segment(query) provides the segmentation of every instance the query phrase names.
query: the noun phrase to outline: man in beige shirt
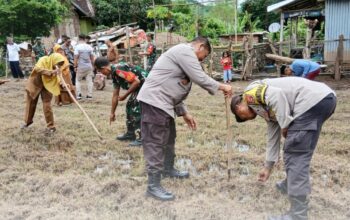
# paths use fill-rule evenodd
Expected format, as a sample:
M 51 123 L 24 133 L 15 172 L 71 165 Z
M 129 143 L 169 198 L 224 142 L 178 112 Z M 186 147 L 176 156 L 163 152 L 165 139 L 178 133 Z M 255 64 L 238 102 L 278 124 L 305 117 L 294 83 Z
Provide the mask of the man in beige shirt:
M 310 162 L 318 140 L 323 123 L 333 114 L 336 104 L 336 99 L 335 92 L 325 84 L 298 77 L 286 77 L 283 78 L 259 80 L 252 83 L 247 87 L 242 95 L 233 97 L 231 104 L 231 110 L 235 114 L 237 122 L 242 122 L 253 119 L 258 115 L 262 117 L 266 120 L 268 126 L 266 160 L 265 165 L 259 175 L 259 181 L 263 182 L 267 181 L 272 171 L 274 164 L 279 160 L 280 144 L 281 135 L 286 138 L 284 148 L 284 160 L 287 177 L 286 179 L 276 184 L 277 189 L 283 193 L 288 194 L 291 205 L 291 208 L 287 215 L 276 217 L 270 217 L 269 220 L 282 220 L 286 219 L 297 220 L 304 220 L 308 219 L 307 215 L 308 205 L 307 197 L 311 190 L 309 178 Z
M 208 76 L 203 70 L 200 64 L 211 52 L 211 47 L 208 39 L 202 37 L 198 37 L 188 44 L 180 44 L 173 47 L 166 52 L 157 60 L 139 93 L 138 98 L 141 104 L 141 130 L 142 142 L 148 177 L 148 183 L 147 194 L 161 200 L 170 200 L 174 199 L 174 195 L 163 188 L 160 184 L 161 174 L 164 177 L 188 178 L 190 173 L 178 171 L 174 168 L 176 128 L 175 127 L 175 116 L 182 117 L 189 127 L 194 130 L 196 129 L 196 123 L 193 117 L 188 111 L 183 102 L 189 94 L 193 82 L 195 83 L 213 95 L 219 90 L 223 91 L 226 95 L 232 94 L 232 88 L 230 85 L 219 83 Z

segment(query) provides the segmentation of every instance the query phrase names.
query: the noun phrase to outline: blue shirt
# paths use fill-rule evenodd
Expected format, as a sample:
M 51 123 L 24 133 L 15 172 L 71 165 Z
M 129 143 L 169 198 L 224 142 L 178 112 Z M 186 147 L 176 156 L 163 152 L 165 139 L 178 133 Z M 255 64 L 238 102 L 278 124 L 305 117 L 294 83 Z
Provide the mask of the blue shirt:
M 312 61 L 300 59 L 296 59 L 290 66 L 290 67 L 295 77 L 296 76 L 306 77 L 309 73 L 314 71 L 320 68 L 320 65 L 317 63 Z

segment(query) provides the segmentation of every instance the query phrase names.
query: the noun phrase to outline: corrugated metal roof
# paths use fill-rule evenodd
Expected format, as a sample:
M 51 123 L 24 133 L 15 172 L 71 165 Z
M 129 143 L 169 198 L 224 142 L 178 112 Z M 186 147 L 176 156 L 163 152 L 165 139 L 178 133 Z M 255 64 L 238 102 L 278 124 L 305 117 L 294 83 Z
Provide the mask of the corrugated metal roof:
M 85 15 L 85 16 L 89 17 L 93 17 L 95 16 L 95 12 L 93 7 L 90 1 L 91 0 L 72 0 L 71 2 L 75 8 Z
M 275 11 L 294 11 L 312 9 L 317 9 L 322 8 L 324 0 L 286 0 L 284 1 L 283 1 L 267 7 L 267 11 L 270 12 Z
M 345 39 L 350 39 L 350 27 L 349 23 L 350 9 L 350 0 L 336 0 L 338 1 L 330 0 L 326 0 L 326 8 L 325 12 L 326 16 L 325 37 L 325 61 L 335 61 L 336 53 L 338 45 L 338 41 L 333 41 L 339 39 L 339 35 L 343 34 Z M 348 40 L 344 42 L 344 60 L 350 60 L 350 41 Z M 332 41 L 334 42 L 328 42 Z
M 286 0 L 269 6 L 267 8 L 267 12 L 277 11 L 278 10 L 287 5 L 296 1 L 298 0 Z

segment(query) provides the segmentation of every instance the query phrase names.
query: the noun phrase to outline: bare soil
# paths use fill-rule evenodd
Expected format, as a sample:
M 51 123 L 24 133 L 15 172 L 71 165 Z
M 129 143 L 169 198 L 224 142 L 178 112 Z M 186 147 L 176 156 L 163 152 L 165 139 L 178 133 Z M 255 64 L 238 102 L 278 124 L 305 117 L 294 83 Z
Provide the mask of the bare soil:
M 186 103 L 191 113 L 196 117 L 199 128 L 196 132 L 190 132 L 181 118 L 177 118 L 177 167 L 190 170 L 191 178 L 187 180 L 164 180 L 163 185 L 177 195 L 174 202 L 162 202 L 145 197 L 146 181 L 142 148 L 128 148 L 127 143 L 115 141 L 115 136 L 125 131 L 125 102 L 121 103 L 117 111 L 117 122 L 110 126 L 108 122 L 112 92 L 112 83 L 108 82 L 104 91 L 95 91 L 93 101 L 80 101 L 106 139 L 106 143 L 102 144 L 82 114 L 76 106 L 54 107 L 55 119 L 58 131 L 52 135 L 45 135 L 45 123 L 43 115 L 41 101 L 39 101 L 34 124 L 24 132 L 19 129 L 23 116 L 25 104 L 24 82 L 16 82 L 12 81 L 0 87 L 0 219 L 187 219 L 265 219 L 270 214 L 280 214 L 290 207 L 287 198 L 276 191 L 274 186 L 275 182 L 285 177 L 282 161 L 266 184 L 257 183 L 257 175 L 263 164 L 265 152 L 266 123 L 261 119 L 242 124 L 232 123 L 236 148 L 229 150 L 225 149 L 226 130 L 224 97 L 220 94 L 211 96 L 195 85 Z M 325 124 L 312 163 L 311 173 L 313 190 L 310 200 L 310 219 L 341 220 L 350 219 L 350 79 L 345 79 L 338 83 L 329 78 L 320 78 L 337 91 L 338 101 L 336 112 Z M 247 82 L 233 82 L 235 91 L 242 91 Z M 227 164 L 229 158 L 232 178 L 228 181 Z

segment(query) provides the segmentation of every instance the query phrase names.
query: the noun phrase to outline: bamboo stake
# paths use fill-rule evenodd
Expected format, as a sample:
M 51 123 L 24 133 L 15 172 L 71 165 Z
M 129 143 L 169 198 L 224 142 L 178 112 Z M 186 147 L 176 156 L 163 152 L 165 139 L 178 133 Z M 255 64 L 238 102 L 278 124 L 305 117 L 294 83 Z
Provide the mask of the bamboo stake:
M 86 117 L 88 121 L 95 131 L 100 139 L 100 140 L 104 140 L 104 139 L 92 121 L 86 112 L 78 102 L 71 92 L 63 77 L 61 72 L 58 67 L 55 68 L 59 70 L 59 74 L 58 75 L 63 84 L 67 90 L 69 95 L 72 99 L 74 102 L 79 108 L 83 113 L 85 117 Z
M 6 52 L 5 61 L 5 70 L 6 78 L 8 78 L 8 52 Z
M 232 130 L 232 126 L 230 114 L 231 110 L 230 106 L 231 100 L 231 96 L 227 96 L 228 97 L 225 97 L 226 116 L 226 123 L 227 131 L 226 144 L 227 158 L 226 165 L 227 163 L 227 168 L 228 180 L 232 179 L 231 178 L 231 174 L 230 157 L 230 153 L 232 150 L 233 135 Z

